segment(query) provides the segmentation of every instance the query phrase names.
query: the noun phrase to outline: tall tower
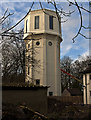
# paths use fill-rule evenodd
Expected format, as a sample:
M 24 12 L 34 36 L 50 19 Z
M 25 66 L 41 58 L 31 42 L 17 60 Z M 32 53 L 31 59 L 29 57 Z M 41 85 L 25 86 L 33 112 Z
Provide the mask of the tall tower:
M 59 96 L 61 95 L 61 86 L 60 63 L 60 42 L 62 41 L 61 36 L 61 26 L 59 22 L 55 11 L 50 10 L 46 9 L 41 10 L 41 9 L 39 10 L 34 10 L 29 13 L 26 17 L 24 23 L 24 40 L 26 44 L 26 77 L 25 81 L 30 83 L 32 82 L 36 85 L 45 86 L 49 86 L 48 91 L 48 95 Z

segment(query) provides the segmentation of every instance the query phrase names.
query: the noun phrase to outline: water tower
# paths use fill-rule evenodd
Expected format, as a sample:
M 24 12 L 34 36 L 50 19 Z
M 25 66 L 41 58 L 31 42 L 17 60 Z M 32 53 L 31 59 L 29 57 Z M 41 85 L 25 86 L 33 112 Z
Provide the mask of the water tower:
M 27 82 L 32 83 L 36 85 L 45 86 L 49 86 L 48 91 L 48 95 L 53 96 L 60 96 L 61 94 L 61 87 L 60 62 L 60 42 L 62 41 L 61 34 L 61 25 L 59 22 L 55 11 L 50 10 L 46 9 L 41 9 L 39 10 L 34 10 L 29 13 L 26 17 L 24 21 L 24 40 L 26 44 L 26 79 L 24 80 Z M 29 57 L 31 58 L 30 60 L 28 59 Z

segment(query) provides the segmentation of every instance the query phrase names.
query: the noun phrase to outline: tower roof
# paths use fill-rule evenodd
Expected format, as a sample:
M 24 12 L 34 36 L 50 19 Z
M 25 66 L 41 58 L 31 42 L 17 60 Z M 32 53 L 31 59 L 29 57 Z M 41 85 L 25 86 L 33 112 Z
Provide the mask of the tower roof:
M 32 34 L 35 35 L 47 34 L 48 35 L 55 36 L 59 37 L 60 41 L 62 41 L 61 28 L 61 24 L 60 24 L 55 11 L 54 10 L 46 9 L 45 8 L 43 9 L 31 10 L 27 15 L 24 20 L 24 35 L 23 39 L 25 39 L 32 35 Z
M 42 9 L 31 10 L 30 12 L 39 11 L 44 11 L 42 10 L 54 12 L 56 13 L 56 11 L 54 10 L 44 8 Z

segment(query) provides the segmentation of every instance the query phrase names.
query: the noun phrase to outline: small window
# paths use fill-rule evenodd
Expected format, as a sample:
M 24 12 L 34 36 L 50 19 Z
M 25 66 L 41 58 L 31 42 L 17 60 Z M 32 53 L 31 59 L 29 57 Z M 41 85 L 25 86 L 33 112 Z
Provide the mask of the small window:
M 38 41 L 37 40 L 36 45 L 40 45 L 40 42 Z
M 39 29 L 39 16 L 35 16 L 35 29 Z
M 28 67 L 28 76 L 30 73 L 30 67 Z
M 28 26 L 28 18 L 26 21 L 26 32 L 27 34 Z
M 49 46 L 52 46 L 52 42 L 50 40 L 48 43 Z
M 49 16 L 49 28 L 52 29 L 53 29 L 53 16 Z
M 53 96 L 53 92 L 49 92 L 49 96 Z
M 91 79 L 91 74 L 90 76 L 90 81 Z
M 91 90 L 90 92 L 90 97 L 91 95 Z
M 28 50 L 30 48 L 30 44 L 28 44 Z
M 40 79 L 37 79 L 36 81 L 36 85 L 40 85 Z

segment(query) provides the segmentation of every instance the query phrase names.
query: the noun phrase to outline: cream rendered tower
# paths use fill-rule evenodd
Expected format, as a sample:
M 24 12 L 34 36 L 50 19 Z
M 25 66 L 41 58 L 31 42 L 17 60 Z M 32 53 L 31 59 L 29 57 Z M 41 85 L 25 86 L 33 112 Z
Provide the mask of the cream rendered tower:
M 59 96 L 61 95 L 61 91 L 60 66 L 60 42 L 62 41 L 61 36 L 61 26 L 59 22 L 55 11 L 53 11 L 45 9 L 41 10 L 35 10 L 30 12 L 26 17 L 24 23 L 24 40 L 26 44 L 26 73 L 26 77 L 25 81 L 30 83 L 32 82 L 36 85 L 45 86 L 49 86 L 48 91 L 48 95 Z M 29 59 L 27 59 L 27 58 L 31 58 Z

